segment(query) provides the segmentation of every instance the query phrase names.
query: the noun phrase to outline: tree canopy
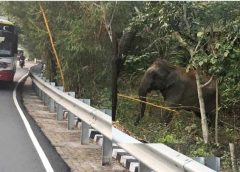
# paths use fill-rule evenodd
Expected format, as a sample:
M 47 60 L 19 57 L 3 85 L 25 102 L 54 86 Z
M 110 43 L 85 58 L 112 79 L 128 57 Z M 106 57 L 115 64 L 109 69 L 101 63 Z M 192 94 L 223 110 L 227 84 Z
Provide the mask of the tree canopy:
M 42 5 L 47 17 L 57 51 L 61 61 L 67 89 L 77 93 L 77 97 L 86 98 L 91 98 L 94 106 L 106 108 L 111 108 L 111 88 L 112 60 L 114 56 L 114 44 L 112 39 L 115 35 L 118 43 L 124 32 L 131 31 L 135 34 L 131 50 L 127 52 L 119 80 L 119 92 L 131 95 L 136 94 L 142 75 L 156 58 L 165 59 L 172 64 L 185 67 L 186 71 L 190 68 L 198 69 L 201 75 L 213 76 L 219 83 L 219 91 L 221 115 L 231 122 L 235 121 L 234 126 L 240 126 L 235 119 L 239 119 L 240 85 L 240 74 L 239 70 L 240 62 L 240 2 L 234 2 L 149 2 L 81 2 L 73 1 L 51 2 L 43 1 Z M 47 66 L 46 76 L 51 80 L 60 84 L 60 73 L 56 63 L 40 8 L 39 2 L 0 2 L 0 15 L 6 15 L 20 27 L 20 44 L 28 50 L 30 59 L 37 58 L 42 60 Z M 193 124 L 182 126 L 183 122 L 179 121 L 171 125 L 175 126 L 173 133 L 169 134 L 169 129 L 163 130 L 157 120 L 147 121 L 142 127 L 132 128 L 133 123 L 131 118 L 135 118 L 137 111 L 136 105 L 125 101 L 120 101 L 117 113 L 117 118 L 123 126 L 151 141 L 158 142 L 166 142 L 197 141 L 201 140 L 197 134 L 197 125 Z M 227 128 L 223 133 L 232 134 L 235 130 Z M 228 138 L 234 140 L 237 134 Z M 149 113 L 154 113 L 153 109 L 149 108 Z M 153 129 L 154 136 L 150 134 Z M 157 121 L 157 126 L 153 125 Z M 185 133 L 189 133 L 189 138 Z

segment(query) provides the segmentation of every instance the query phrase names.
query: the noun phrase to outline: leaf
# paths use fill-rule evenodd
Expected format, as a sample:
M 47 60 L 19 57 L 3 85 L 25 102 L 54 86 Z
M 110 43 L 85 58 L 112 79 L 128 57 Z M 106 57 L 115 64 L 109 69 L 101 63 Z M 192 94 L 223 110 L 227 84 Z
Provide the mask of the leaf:
M 198 38 L 202 38 L 204 34 L 204 32 L 198 32 L 197 35 Z
M 211 58 L 210 62 L 213 64 L 214 64 L 218 61 L 214 58 Z
M 199 66 L 201 66 L 205 63 L 202 61 L 201 61 L 199 62 Z
M 216 43 L 215 47 L 217 50 L 220 46 L 220 44 L 218 43 Z
M 229 53 L 228 49 L 225 53 L 224 51 L 224 57 L 227 57 Z

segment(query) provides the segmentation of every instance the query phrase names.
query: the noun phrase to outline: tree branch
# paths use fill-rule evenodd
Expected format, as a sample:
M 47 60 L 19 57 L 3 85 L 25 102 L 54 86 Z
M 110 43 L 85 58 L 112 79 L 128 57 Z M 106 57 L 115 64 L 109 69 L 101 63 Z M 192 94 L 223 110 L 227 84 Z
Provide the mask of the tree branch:
M 114 16 L 115 11 L 117 4 L 117 2 L 116 2 L 113 10 L 111 18 L 109 23 L 107 23 L 106 16 L 106 11 L 104 11 L 104 18 L 103 16 L 104 20 L 104 24 L 109 36 L 110 41 L 113 42 L 112 33 L 112 27 L 111 27 Z
M 203 88 L 209 85 L 213 79 L 213 76 L 211 76 L 211 77 L 206 83 L 201 85 L 200 87 Z
M 134 7 L 134 8 L 137 14 L 140 16 L 140 12 L 138 8 L 135 6 Z
M 202 40 L 199 40 L 197 46 L 196 46 L 194 51 L 193 54 L 196 54 L 198 50 L 199 45 L 200 47 L 201 41 Z
M 116 0 L 115 4 L 112 14 L 109 24 L 110 25 L 111 25 L 113 20 L 115 11 L 116 11 L 117 2 Z
M 148 47 L 143 50 L 144 51 L 145 51 L 151 48 L 157 41 L 162 40 L 164 39 L 162 38 L 158 38 L 152 42 Z
M 237 33 L 233 40 L 234 41 L 231 41 L 230 45 L 233 46 L 235 42 L 238 37 L 238 33 Z
M 184 12 L 183 18 L 185 22 L 187 27 L 188 33 L 190 33 L 190 26 L 188 21 L 187 20 L 187 8 L 186 4 L 183 4 L 183 14 Z
M 212 52 L 215 58 L 217 58 L 217 56 L 213 47 L 211 46 L 213 45 L 210 45 Z
M 177 39 L 178 42 L 184 47 L 188 50 L 192 58 L 194 54 L 194 53 L 193 49 L 185 42 L 179 33 L 180 32 L 173 32 L 172 36 L 176 39 Z

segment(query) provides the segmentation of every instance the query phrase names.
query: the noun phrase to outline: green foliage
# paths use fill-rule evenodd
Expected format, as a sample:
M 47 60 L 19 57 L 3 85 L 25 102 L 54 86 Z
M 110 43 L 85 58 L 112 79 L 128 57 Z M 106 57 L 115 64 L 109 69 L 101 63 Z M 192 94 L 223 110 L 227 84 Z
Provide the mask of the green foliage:
M 240 89 L 240 75 L 239 70 L 240 62 L 239 58 L 240 54 L 240 50 L 239 46 L 240 40 L 239 27 L 240 19 L 239 15 L 240 11 L 240 3 L 236 2 L 145 2 L 143 8 L 136 13 L 129 23 L 129 27 L 138 31 L 137 35 L 142 38 L 136 43 L 136 54 L 128 56 L 125 64 L 126 68 L 126 73 L 130 75 L 142 75 L 142 73 L 152 62 L 157 57 L 168 60 L 173 64 L 184 66 L 191 64 L 199 68 L 203 74 L 213 75 L 219 81 L 221 105 L 224 109 L 238 108 L 240 99 L 239 91 Z
M 239 34 L 240 12 L 240 2 L 127 2 L 48 2 L 42 2 L 45 10 L 63 68 L 66 81 L 67 88 L 76 92 L 78 97 L 91 98 L 93 105 L 100 108 L 111 107 L 111 62 L 113 54 L 113 48 L 104 24 L 111 24 L 111 28 L 120 36 L 123 30 L 135 30 L 137 34 L 134 44 L 136 48 L 126 57 L 125 68 L 119 81 L 119 92 L 131 95 L 137 95 L 138 86 L 144 71 L 157 58 L 166 59 L 175 65 L 186 66 L 190 64 L 200 68 L 202 74 L 212 75 L 219 80 L 222 113 L 226 112 L 226 121 L 232 121 L 239 112 L 240 92 L 240 74 L 239 70 L 240 62 L 240 38 Z M 119 98 L 118 113 L 117 118 L 122 125 L 137 136 L 152 142 L 162 142 L 170 144 L 186 144 L 188 149 L 187 153 L 192 156 L 201 156 L 213 154 L 210 148 L 203 145 L 203 141 L 201 137 L 200 120 L 190 113 L 184 112 L 180 116 L 176 116 L 169 126 L 164 126 L 161 122 L 162 110 L 157 109 L 147 106 L 147 113 L 137 128 L 133 124 L 139 112 L 139 104 Z M 58 82 L 60 78 L 59 72 L 54 65 L 55 61 L 38 2 L 0 2 L 0 13 L 7 15 L 21 28 L 20 41 L 21 45 L 28 50 L 31 59 L 35 58 L 42 59 L 47 65 L 47 77 Z M 233 141 L 240 136 L 233 128 L 220 128 L 220 138 L 222 142 Z M 151 95 L 153 103 L 160 104 L 161 97 Z M 226 151 L 223 157 L 225 156 L 224 162 L 228 165 L 229 155 Z M 211 142 L 213 142 L 213 131 L 210 130 Z
M 93 105 L 100 107 L 110 108 L 111 96 L 110 92 L 111 88 L 111 70 L 112 46 L 104 25 L 105 19 L 108 25 L 113 18 L 111 25 L 114 30 L 121 33 L 126 26 L 133 10 L 133 6 L 139 6 L 140 2 L 124 2 L 120 3 L 110 2 L 41 2 L 46 13 L 55 44 L 57 52 L 60 58 L 65 78 L 66 89 L 75 91 L 78 97 L 91 98 Z M 49 79 L 60 83 L 60 73 L 56 65 L 56 61 L 51 48 L 42 15 L 40 11 L 39 2 L 1 2 L 2 8 L 5 12 L 21 28 L 20 43 L 24 48 L 28 50 L 30 54 L 30 58 L 37 58 L 43 60 L 47 65 L 47 70 L 46 75 Z
M 152 52 L 150 53 L 146 53 L 138 56 L 136 55 L 129 55 L 125 62 L 126 67 L 126 71 L 130 73 L 131 75 L 131 73 L 135 73 L 135 74 L 144 72 L 148 67 L 148 64 L 154 61 L 154 58 L 156 58 L 156 56 L 153 56 L 158 53 L 156 52 Z
M 210 155 L 206 152 L 209 152 L 205 149 L 207 148 L 203 146 L 204 147 L 199 147 L 195 150 L 193 150 L 191 151 L 191 155 L 194 156 L 204 157 Z
M 165 137 L 159 139 L 158 142 L 164 143 L 167 144 L 174 144 L 178 143 L 177 138 L 175 134 L 168 134 L 170 135 L 166 135 Z

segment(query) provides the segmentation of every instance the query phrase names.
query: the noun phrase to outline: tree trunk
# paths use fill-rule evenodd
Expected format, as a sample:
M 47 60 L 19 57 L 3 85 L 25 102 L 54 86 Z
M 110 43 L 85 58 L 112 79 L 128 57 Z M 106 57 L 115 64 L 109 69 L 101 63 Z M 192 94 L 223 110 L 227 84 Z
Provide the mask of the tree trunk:
M 118 80 L 117 75 L 116 67 L 114 59 L 113 58 L 112 65 L 112 121 L 115 121 L 116 120 L 116 116 L 117 102 L 117 89 L 118 91 L 117 85 L 118 87 L 117 80 Z
M 219 104 L 218 95 L 218 81 L 216 78 L 216 109 L 215 124 L 215 141 L 217 145 L 219 145 L 218 140 L 218 108 Z
M 209 138 L 208 134 L 209 136 L 208 129 L 207 120 L 206 116 L 205 107 L 203 96 L 202 90 L 199 77 L 199 72 L 197 68 L 196 70 L 196 75 L 195 73 L 196 77 L 197 89 L 198 93 L 199 103 L 201 115 L 201 117 L 202 131 L 203 135 L 204 143 L 208 143 L 208 136 Z
M 229 143 L 230 152 L 232 167 L 232 171 L 234 172 L 238 172 L 238 170 L 236 162 L 235 151 L 235 147 L 233 143 Z
M 121 69 L 118 69 L 117 61 L 118 57 L 118 44 L 115 32 L 113 32 L 113 43 L 112 41 L 113 50 L 112 67 L 112 121 L 115 121 L 116 119 L 117 102 L 118 82 L 117 84 L 118 78 L 118 71 Z

